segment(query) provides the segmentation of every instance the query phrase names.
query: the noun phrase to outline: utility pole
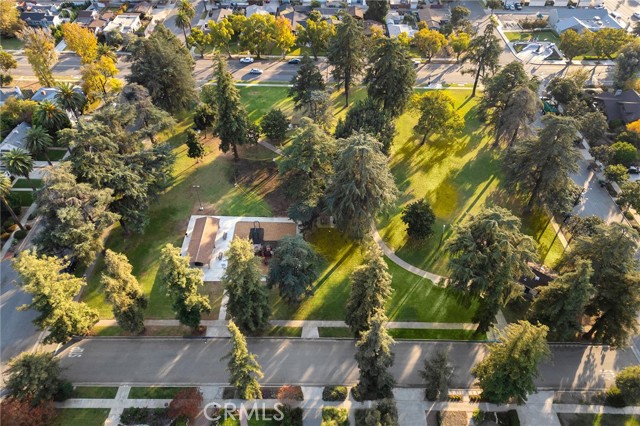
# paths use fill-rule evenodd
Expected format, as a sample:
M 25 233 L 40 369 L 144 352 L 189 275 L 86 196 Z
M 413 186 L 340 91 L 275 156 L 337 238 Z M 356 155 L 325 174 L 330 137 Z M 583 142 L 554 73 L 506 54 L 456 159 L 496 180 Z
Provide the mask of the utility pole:
M 199 204 L 199 211 L 203 211 L 204 209 L 201 199 L 199 191 L 200 187 L 200 185 L 192 185 L 192 188 L 195 189 L 196 194 Z

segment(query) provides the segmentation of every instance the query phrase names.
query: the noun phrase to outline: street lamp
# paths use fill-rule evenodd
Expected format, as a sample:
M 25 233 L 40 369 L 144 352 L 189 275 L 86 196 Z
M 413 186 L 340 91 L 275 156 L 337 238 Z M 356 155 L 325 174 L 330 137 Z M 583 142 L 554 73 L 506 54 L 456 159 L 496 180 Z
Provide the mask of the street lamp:
M 196 194 L 199 204 L 199 211 L 203 211 L 204 209 L 203 205 L 202 204 L 201 198 L 199 193 L 200 185 L 192 185 L 192 188 L 195 189 Z
M 446 224 L 443 224 L 442 228 L 442 232 L 440 241 L 438 246 L 438 250 L 440 249 L 443 242 L 444 237 L 446 228 Z

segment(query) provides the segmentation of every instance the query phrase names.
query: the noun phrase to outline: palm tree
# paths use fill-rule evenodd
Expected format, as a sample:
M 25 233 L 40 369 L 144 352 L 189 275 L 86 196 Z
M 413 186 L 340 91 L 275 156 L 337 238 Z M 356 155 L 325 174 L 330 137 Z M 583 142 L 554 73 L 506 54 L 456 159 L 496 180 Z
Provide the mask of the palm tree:
M 55 99 L 56 103 L 63 109 L 72 111 L 77 121 L 78 119 L 78 112 L 83 109 L 86 102 L 86 99 L 80 91 L 75 89 L 70 83 L 62 82 L 57 86 L 60 91 L 56 94 Z
M 57 105 L 50 101 L 42 101 L 34 112 L 33 117 L 34 122 L 42 126 L 53 136 L 57 131 L 67 127 L 69 127 L 69 119 L 66 113 Z
M 25 150 L 17 148 L 16 147 L 3 155 L 1 161 L 7 171 L 13 175 L 25 177 L 34 191 L 37 191 L 36 187 L 29 177 L 30 172 L 33 170 L 34 164 L 32 156 Z
M 98 46 L 97 50 L 97 54 L 98 58 L 104 56 L 105 56 L 112 60 L 114 63 L 117 62 L 117 56 L 114 48 L 108 45 L 103 43 L 99 43 Z
M 186 30 L 188 27 L 190 31 L 191 29 L 191 19 L 188 15 L 184 10 L 180 10 L 177 15 L 176 18 L 176 25 L 177 27 L 182 29 L 184 34 L 185 39 L 185 43 L 188 48 L 189 44 L 187 40 L 187 34 Z
M 178 6 L 178 10 L 185 13 L 189 18 L 190 20 L 194 18 L 195 14 L 195 9 L 191 3 L 187 0 L 180 0 Z
M 8 177 L 3 174 L 0 174 L 0 200 L 9 212 L 13 219 L 15 223 L 19 226 L 21 230 L 26 231 L 25 227 L 22 224 L 12 208 L 11 207 L 6 197 L 9 195 L 11 187 L 11 181 Z
M 31 154 L 37 157 L 40 153 L 44 155 L 49 165 L 53 165 L 48 154 L 48 149 L 53 143 L 53 139 L 42 126 L 35 126 L 27 132 L 25 139 L 27 147 Z

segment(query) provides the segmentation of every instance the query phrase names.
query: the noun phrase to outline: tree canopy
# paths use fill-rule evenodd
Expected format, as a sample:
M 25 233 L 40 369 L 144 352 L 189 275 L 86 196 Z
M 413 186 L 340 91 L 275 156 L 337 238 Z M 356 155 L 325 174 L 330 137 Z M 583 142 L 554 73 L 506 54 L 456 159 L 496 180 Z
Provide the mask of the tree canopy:
M 338 84 L 342 84 L 345 92 L 345 105 L 349 105 L 349 96 L 350 88 L 364 69 L 366 64 L 364 36 L 362 27 L 354 18 L 349 15 L 344 15 L 341 22 L 336 27 L 336 33 L 330 40 L 328 48 L 327 57 L 329 62 L 333 68 L 332 72 L 334 79 Z
M 318 277 L 319 258 L 312 246 L 299 235 L 295 236 L 287 236 L 280 240 L 272 258 L 269 263 L 269 271 L 267 279 L 267 283 L 269 287 L 277 287 L 282 298 L 286 301 L 292 303 L 300 302 L 306 296 L 312 294 L 312 285 Z

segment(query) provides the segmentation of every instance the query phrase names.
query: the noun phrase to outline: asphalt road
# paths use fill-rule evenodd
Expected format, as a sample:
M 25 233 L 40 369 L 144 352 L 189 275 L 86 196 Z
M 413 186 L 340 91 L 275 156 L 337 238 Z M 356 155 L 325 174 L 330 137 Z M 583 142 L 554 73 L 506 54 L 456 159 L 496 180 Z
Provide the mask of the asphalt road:
M 219 384 L 228 383 L 225 361 L 220 360 L 230 349 L 230 339 L 116 339 L 95 338 L 83 340 L 68 346 L 60 354 L 61 364 L 65 369 L 64 375 L 75 384 Z M 310 385 L 320 385 L 330 383 L 352 384 L 358 381 L 358 372 L 354 357 L 354 344 L 352 340 L 321 340 L 249 338 L 249 350 L 257 355 L 265 376 L 261 383 L 274 385 L 287 383 Z M 638 362 L 631 351 L 615 351 L 597 346 L 570 345 L 552 346 L 553 360 L 541 366 L 541 377 L 537 380 L 538 387 L 570 389 L 603 388 L 614 376 L 614 371 Z M 403 341 L 394 345 L 395 363 L 391 370 L 399 386 L 417 386 L 423 384 L 419 374 L 424 358 L 438 350 L 447 349 L 456 368 L 454 387 L 469 387 L 472 383 L 470 368 L 486 354 L 485 344 L 465 342 L 417 342 Z

